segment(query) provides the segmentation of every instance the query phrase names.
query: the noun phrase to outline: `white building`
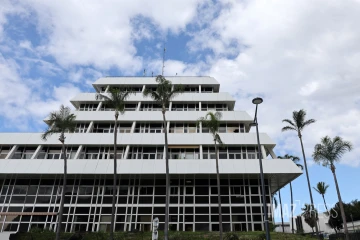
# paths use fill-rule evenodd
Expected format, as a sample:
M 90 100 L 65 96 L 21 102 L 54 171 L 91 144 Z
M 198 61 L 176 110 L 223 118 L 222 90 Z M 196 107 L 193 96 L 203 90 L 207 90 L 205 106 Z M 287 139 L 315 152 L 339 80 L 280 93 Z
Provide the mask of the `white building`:
M 219 230 L 218 213 L 213 140 L 207 129 L 196 127 L 195 121 L 210 111 L 219 111 L 223 113 L 220 135 L 226 147 L 220 150 L 221 195 L 224 230 L 243 231 L 263 230 L 263 226 L 259 179 L 259 166 L 256 133 L 248 133 L 253 118 L 243 111 L 234 111 L 235 100 L 229 93 L 219 92 L 220 85 L 213 77 L 167 77 L 174 85 L 181 84 L 185 87 L 185 92 L 172 101 L 166 114 L 169 143 L 171 184 L 170 209 L 170 230 L 197 231 Z M 97 92 L 107 93 L 109 86 L 125 86 L 132 87 L 136 93 L 129 98 L 125 114 L 119 116 L 118 151 L 118 170 L 119 174 L 115 231 L 130 231 L 135 229 L 149 231 L 153 217 L 158 217 L 163 228 L 165 208 L 165 178 L 164 137 L 162 133 L 162 115 L 158 106 L 151 99 L 143 97 L 142 92 L 146 87 L 156 88 L 155 77 L 105 77 L 97 80 L 93 85 Z M 112 188 L 114 112 L 95 98 L 95 92 L 78 94 L 70 101 L 74 105 L 78 124 L 76 133 L 66 135 L 68 162 L 68 176 L 65 201 L 64 218 L 64 230 L 69 231 L 85 230 L 90 231 L 108 230 L 110 222 Z M 63 169 L 63 162 L 61 158 L 61 146 L 56 135 L 52 136 L 46 142 L 41 140 L 40 133 L 0 133 L 0 231 L 26 231 L 35 226 L 54 230 L 60 201 Z M 269 193 L 275 191 L 303 173 L 291 160 L 277 159 L 273 151 L 276 143 L 266 134 L 261 132 L 260 137 L 266 183 L 267 202 L 270 202 Z M 261 119 L 261 123 L 266 124 L 266 119 Z
M 335 231 L 328 223 L 329 217 L 324 213 L 319 213 L 318 217 L 319 219 L 318 223 L 319 231 L 323 232 L 324 233 L 331 234 L 335 233 Z M 294 220 L 294 229 L 303 229 L 305 233 L 308 233 L 313 231 L 310 227 L 305 221 L 304 217 L 300 216 L 297 216 Z M 348 220 L 347 223 L 348 231 L 351 232 L 355 231 L 360 229 L 360 221 L 355 221 L 353 222 Z M 291 223 L 290 221 L 290 225 L 291 227 Z M 343 231 L 343 230 L 344 229 L 340 230 Z

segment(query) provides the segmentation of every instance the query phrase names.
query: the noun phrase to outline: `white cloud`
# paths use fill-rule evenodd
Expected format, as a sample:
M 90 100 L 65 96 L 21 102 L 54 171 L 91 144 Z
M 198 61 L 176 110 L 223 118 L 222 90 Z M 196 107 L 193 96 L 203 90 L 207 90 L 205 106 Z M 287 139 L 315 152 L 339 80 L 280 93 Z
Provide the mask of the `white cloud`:
M 195 16 L 198 4 L 201 0 L 155 1 L 150 1 L 142 0 L 123 2 L 125 1 L 89 1 L 83 2 L 75 1 L 58 2 L 39 0 L 37 1 L 28 1 L 27 8 L 35 13 L 38 30 L 42 37 L 47 40 L 38 50 L 44 54 L 54 56 L 58 63 L 62 66 L 67 68 L 73 65 L 92 65 L 97 68 L 106 70 L 112 67 L 117 67 L 125 74 L 132 74 L 138 71 L 142 68 L 142 58 L 138 55 L 137 50 L 134 45 L 134 39 L 151 38 L 158 32 L 163 32 L 170 31 L 176 34 L 184 30 L 186 26 Z M 146 21 L 151 21 L 158 29 L 149 29 L 145 23 L 138 22 L 136 30 L 132 26 L 131 21 L 139 16 L 141 16 Z M 21 1 L 22 4 L 27 1 Z
M 0 101 L 3 105 L 0 109 L 0 115 L 8 124 L 4 127 L 17 128 L 24 131 L 31 129 L 30 122 L 34 121 L 37 127 L 39 127 L 43 118 L 50 112 L 56 110 L 62 104 L 69 105 L 69 100 L 75 95 L 80 92 L 80 89 L 70 84 L 64 84 L 49 90 L 48 88 L 49 84 L 45 85 L 43 80 L 39 79 L 32 79 L 22 78 L 19 74 L 20 68 L 13 60 L 5 59 L 0 53 Z
M 278 147 L 279 152 L 293 151 L 301 156 L 298 139 L 294 138 L 295 133 L 281 134 L 282 119 L 291 117 L 293 110 L 299 110 L 304 107 L 308 112 L 308 118 L 314 118 L 319 121 L 304 131 L 304 141 L 307 154 L 310 159 L 314 144 L 319 142 L 321 137 L 328 134 L 332 137 L 338 135 L 353 142 L 356 148 L 360 148 L 360 139 L 357 134 L 360 130 L 358 123 L 359 109 L 360 75 L 360 30 L 357 26 L 356 20 L 360 11 L 360 3 L 356 1 L 339 2 L 335 1 L 258 1 L 226 1 L 228 8 L 223 8 L 217 18 L 198 34 L 194 33 L 194 39 L 188 45 L 194 52 L 209 48 L 214 54 L 209 62 L 209 74 L 217 78 L 221 83 L 221 91 L 231 91 L 237 99 L 237 108 L 246 110 L 253 115 L 254 107 L 251 103 L 252 98 L 259 95 L 264 97 L 264 101 L 259 110 L 259 121 L 261 121 L 261 131 L 266 132 L 278 142 L 282 141 L 283 145 Z M 360 166 L 360 160 L 355 157 L 359 153 L 355 151 L 345 156 L 344 163 L 354 166 Z M 225 57 L 230 55 L 229 50 L 236 51 L 235 58 Z

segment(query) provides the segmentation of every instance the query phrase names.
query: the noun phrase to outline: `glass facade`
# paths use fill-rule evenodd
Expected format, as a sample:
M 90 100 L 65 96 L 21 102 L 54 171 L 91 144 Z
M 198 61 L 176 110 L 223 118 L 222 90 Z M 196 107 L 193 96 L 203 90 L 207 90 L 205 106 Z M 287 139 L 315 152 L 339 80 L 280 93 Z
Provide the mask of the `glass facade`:
M 27 231 L 34 227 L 55 229 L 62 188 L 62 175 L 51 178 L 47 177 L 39 179 L 8 178 L 1 181 L 0 203 L 1 209 L 0 227 L 1 231 Z M 170 192 L 170 206 L 169 211 L 170 229 L 180 231 L 217 231 L 219 226 L 218 203 L 218 195 L 215 176 L 202 177 L 188 175 L 184 176 L 171 177 Z M 82 231 L 105 231 L 109 230 L 111 216 L 112 180 L 99 175 L 89 179 L 79 176 L 69 177 L 65 191 L 65 203 L 63 221 L 63 227 L 67 232 Z M 115 231 L 130 231 L 135 229 L 145 231 L 150 231 L 153 218 L 158 217 L 160 221 L 160 229 L 163 229 L 166 197 L 165 178 L 161 174 L 154 177 L 138 177 L 121 176 L 117 184 L 116 224 Z M 224 231 L 245 231 L 262 230 L 262 204 L 258 179 L 222 177 L 220 183 L 220 191 L 222 206 Z M 267 182 L 266 181 L 267 197 L 268 204 L 270 201 Z

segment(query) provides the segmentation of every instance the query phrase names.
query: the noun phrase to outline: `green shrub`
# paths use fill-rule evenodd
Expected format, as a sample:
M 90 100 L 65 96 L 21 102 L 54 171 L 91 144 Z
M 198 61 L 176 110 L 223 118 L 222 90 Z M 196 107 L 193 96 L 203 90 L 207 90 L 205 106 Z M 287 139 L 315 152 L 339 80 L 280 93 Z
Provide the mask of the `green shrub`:
M 226 234 L 224 239 L 227 240 L 239 240 L 239 236 L 235 233 L 233 232 L 230 232 L 226 233 Z

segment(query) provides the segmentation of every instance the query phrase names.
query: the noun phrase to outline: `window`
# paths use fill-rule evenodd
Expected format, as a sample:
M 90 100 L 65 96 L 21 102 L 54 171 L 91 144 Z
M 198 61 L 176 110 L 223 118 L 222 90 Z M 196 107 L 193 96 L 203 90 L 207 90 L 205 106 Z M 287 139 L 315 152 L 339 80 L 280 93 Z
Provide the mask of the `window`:
M 203 159 L 216 159 L 215 148 L 216 147 L 203 147 Z
M 179 148 L 170 148 L 169 151 L 170 159 L 199 159 L 199 148 L 183 148 L 185 149 Z
M 75 133 L 86 133 L 87 129 L 88 129 L 89 123 L 77 123 L 75 131 Z
M 121 91 L 124 91 L 128 89 L 131 89 L 132 92 L 137 93 L 141 93 L 143 88 L 143 85 L 126 85 L 124 89 L 124 86 L 111 86 L 112 89 L 121 89 Z
M 113 133 L 114 131 L 114 123 L 94 123 L 94 126 L 92 130 L 92 133 Z M 120 133 L 129 133 L 131 132 L 132 124 L 133 123 L 119 122 L 117 126 L 117 132 Z
M 39 159 L 63 159 L 62 152 L 62 147 L 58 146 L 60 147 L 43 147 L 36 158 Z M 78 146 L 67 146 L 66 149 L 67 158 L 70 159 L 74 159 L 77 151 L 78 150 Z
M 80 106 L 78 110 L 81 111 L 96 111 L 97 107 L 98 107 L 98 103 L 89 103 L 87 104 L 80 104 Z
M 221 123 L 219 127 L 218 133 L 243 133 L 245 132 L 245 128 L 243 123 Z M 202 127 L 202 133 L 209 133 L 209 129 L 205 127 Z
M 201 90 L 201 92 L 204 93 L 213 93 L 214 91 L 213 87 L 203 87 L 202 85 Z
M 13 159 L 31 159 L 32 156 L 35 152 L 37 148 L 37 146 L 23 146 L 25 147 L 20 146 L 15 152 L 12 158 Z
M 124 110 L 127 111 L 136 111 L 137 107 L 137 103 L 126 103 L 124 107 Z M 114 111 L 114 108 L 111 107 L 104 103 L 103 103 L 100 108 L 100 111 Z
M 129 155 L 129 159 L 163 159 L 163 153 L 164 149 L 161 145 L 161 147 L 138 147 L 132 146 L 134 147 L 130 147 Z
M 114 151 L 113 147 L 83 147 L 82 151 L 79 156 L 79 159 L 113 159 L 114 157 Z M 121 146 L 117 147 L 117 159 L 123 159 L 123 156 L 125 151 L 125 147 L 119 147 Z
M 170 194 L 173 195 L 177 195 L 178 193 L 178 187 L 170 187 Z
M 9 146 L 3 145 L 4 146 L 0 146 L 0 159 L 5 159 L 12 147 L 13 146 Z
M 197 128 L 196 123 L 170 123 L 170 128 L 169 132 L 172 133 L 197 133 L 199 132 L 199 128 Z
M 236 146 L 226 146 L 228 147 L 218 149 L 219 153 L 219 159 L 258 159 L 257 154 L 257 147 L 253 147 L 249 146 L 248 147 Z M 215 150 L 216 149 L 212 146 L 203 146 L 203 159 L 216 159 Z
M 195 103 L 173 103 L 172 106 L 172 111 L 199 111 L 199 103 L 197 102 Z
M 186 85 L 184 88 L 184 92 L 194 92 L 198 93 L 199 91 L 199 85 L 191 85 L 193 86 Z
M 228 108 L 227 104 L 222 103 L 220 104 L 216 104 L 212 103 L 210 104 L 206 103 L 202 103 L 201 110 L 204 111 L 229 111 L 229 106 Z
M 162 110 L 162 106 L 160 104 L 154 103 L 149 103 L 143 102 L 145 103 L 141 103 L 140 110 L 141 111 L 160 111 Z M 167 106 L 166 110 L 170 109 Z
M 163 131 L 163 124 L 161 123 L 138 123 L 136 124 L 135 133 L 162 133 Z

